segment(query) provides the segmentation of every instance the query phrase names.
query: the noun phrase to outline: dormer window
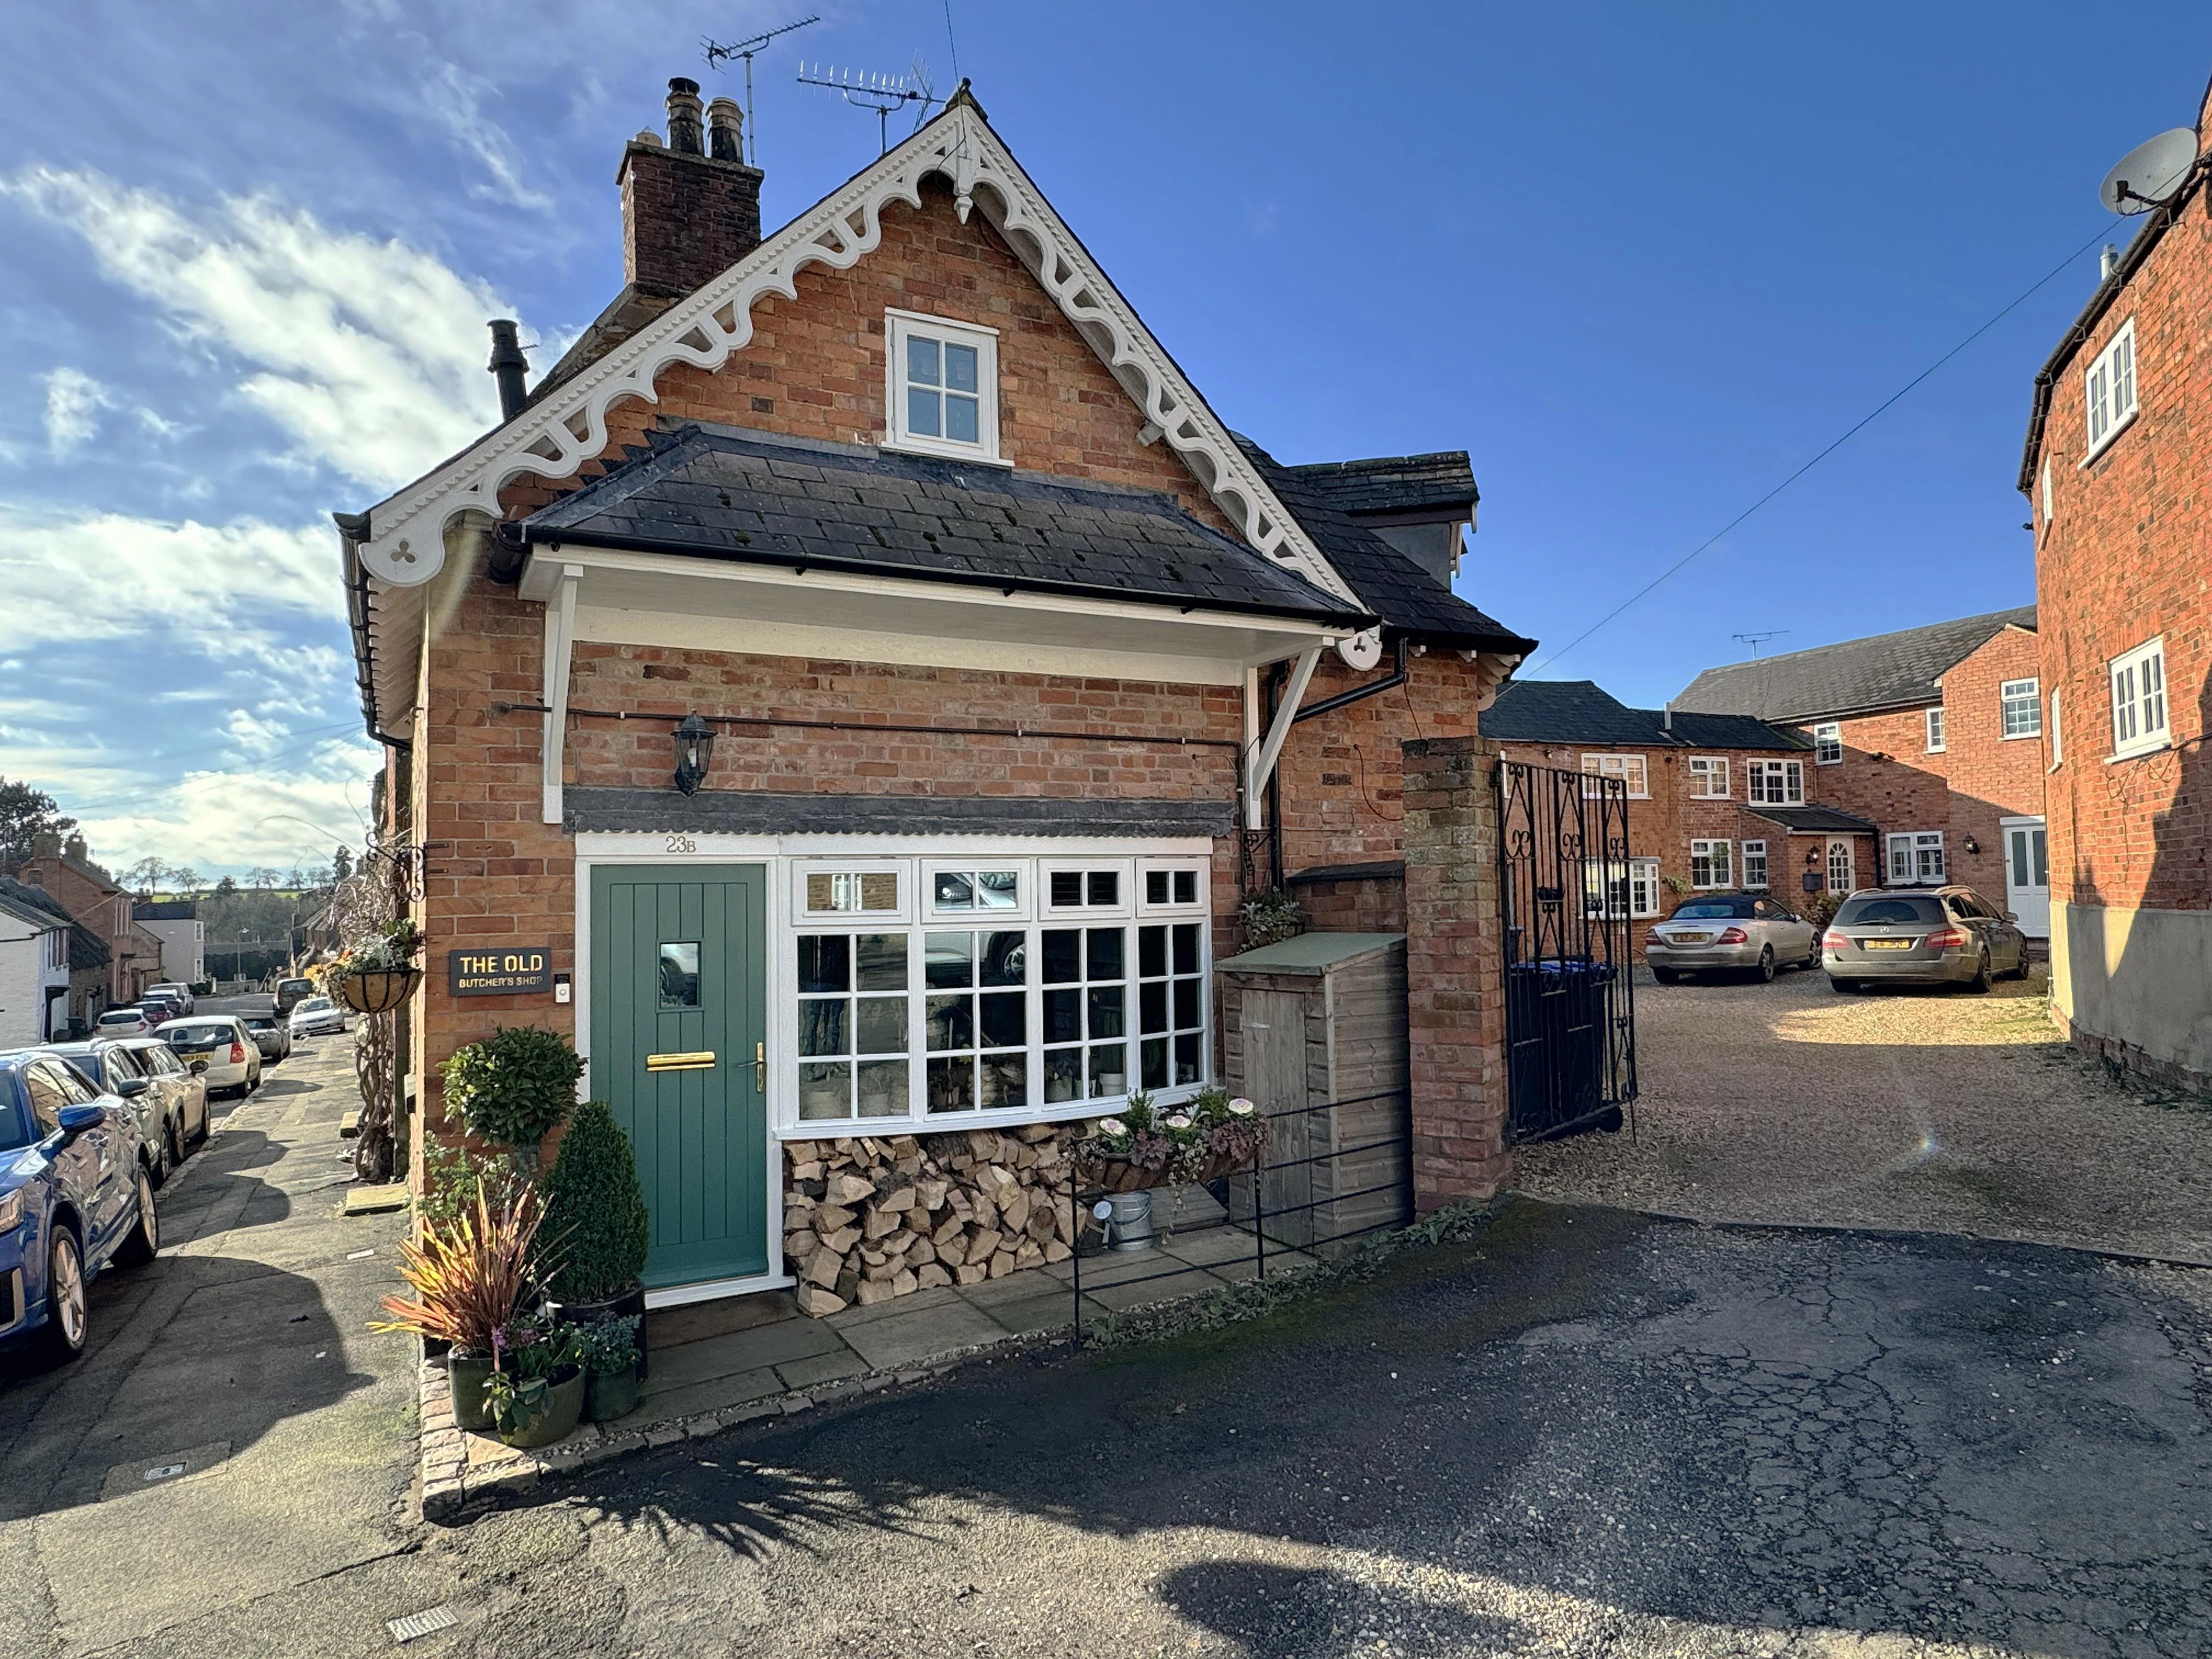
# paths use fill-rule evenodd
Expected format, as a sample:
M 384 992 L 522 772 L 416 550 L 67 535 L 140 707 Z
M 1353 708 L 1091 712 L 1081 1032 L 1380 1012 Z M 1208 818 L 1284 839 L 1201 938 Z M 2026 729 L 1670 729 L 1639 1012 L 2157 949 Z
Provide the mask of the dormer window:
M 998 462 L 997 331 L 899 311 L 885 313 L 889 377 L 887 447 L 939 456 L 989 462 Z

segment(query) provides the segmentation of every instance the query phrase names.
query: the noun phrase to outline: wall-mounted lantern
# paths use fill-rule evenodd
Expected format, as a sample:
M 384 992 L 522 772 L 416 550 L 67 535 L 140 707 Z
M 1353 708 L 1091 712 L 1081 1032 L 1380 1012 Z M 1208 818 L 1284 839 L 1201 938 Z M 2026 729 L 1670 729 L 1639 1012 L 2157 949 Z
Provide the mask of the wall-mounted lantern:
M 674 786 L 687 796 L 696 793 L 707 776 L 714 735 L 711 725 L 695 712 L 687 714 L 673 731 L 677 757 Z
M 1978 856 L 1981 850 L 1975 837 L 1970 835 L 1964 838 L 1964 849 L 1970 855 Z

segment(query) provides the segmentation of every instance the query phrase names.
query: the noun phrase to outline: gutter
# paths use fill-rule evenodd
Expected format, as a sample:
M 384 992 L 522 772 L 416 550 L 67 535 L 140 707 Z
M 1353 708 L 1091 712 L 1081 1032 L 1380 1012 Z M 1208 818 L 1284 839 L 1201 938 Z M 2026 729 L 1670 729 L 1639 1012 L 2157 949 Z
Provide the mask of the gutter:
M 331 515 L 341 534 L 343 582 L 346 589 L 349 627 L 352 638 L 356 665 L 356 685 L 368 735 L 382 744 L 410 751 L 411 741 L 383 732 L 380 726 L 374 678 L 374 648 L 369 628 L 372 603 L 368 573 L 358 557 L 358 539 L 368 533 L 370 521 L 368 514 L 335 513 Z

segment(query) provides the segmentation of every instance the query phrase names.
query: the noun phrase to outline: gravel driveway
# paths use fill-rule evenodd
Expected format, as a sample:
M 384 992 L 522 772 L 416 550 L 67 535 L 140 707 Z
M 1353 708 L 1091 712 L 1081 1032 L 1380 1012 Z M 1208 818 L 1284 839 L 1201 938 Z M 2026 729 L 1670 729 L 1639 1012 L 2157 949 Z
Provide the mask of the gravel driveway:
M 1819 974 L 1791 973 L 1771 983 L 1657 986 L 1642 974 L 1635 993 L 1641 1091 L 1637 1135 L 1592 1135 L 1522 1151 L 1515 1185 L 1524 1192 L 1705 1218 L 1831 1224 L 1945 1231 L 2090 1246 L 2212 1263 L 2212 1104 L 2115 1079 L 2058 1040 L 2047 1016 L 2043 981 L 2001 984 L 1987 995 L 1902 989 L 1838 997 Z

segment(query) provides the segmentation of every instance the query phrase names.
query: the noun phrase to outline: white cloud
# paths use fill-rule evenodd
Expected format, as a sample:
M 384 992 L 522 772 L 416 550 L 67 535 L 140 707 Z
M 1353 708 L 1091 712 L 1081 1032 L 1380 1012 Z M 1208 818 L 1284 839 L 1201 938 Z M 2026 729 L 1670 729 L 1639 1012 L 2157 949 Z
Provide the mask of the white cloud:
M 82 235 L 106 276 L 152 302 L 187 333 L 252 366 L 237 389 L 289 434 L 299 454 L 374 488 L 388 489 L 411 479 L 479 435 L 496 419 L 495 392 L 484 369 L 486 318 L 513 314 L 484 284 L 459 276 L 432 255 L 398 243 L 329 229 L 307 211 L 289 210 L 263 197 L 228 198 L 203 219 L 151 191 L 128 188 L 100 173 L 32 167 L 0 183 L 0 188 Z
M 471 186 L 471 191 L 526 208 L 543 210 L 551 205 L 551 197 L 523 185 L 520 157 L 505 131 L 483 113 L 483 95 L 496 91 L 490 84 L 450 63 L 441 63 L 431 74 L 421 103 L 425 112 L 444 126 L 459 147 L 483 165 L 490 182 Z
M 62 367 L 44 376 L 46 391 L 46 424 L 49 447 L 56 456 L 67 456 L 89 441 L 97 430 L 100 412 L 115 407 L 112 394 L 98 380 L 75 368 Z

